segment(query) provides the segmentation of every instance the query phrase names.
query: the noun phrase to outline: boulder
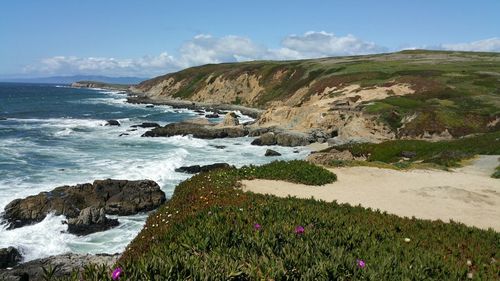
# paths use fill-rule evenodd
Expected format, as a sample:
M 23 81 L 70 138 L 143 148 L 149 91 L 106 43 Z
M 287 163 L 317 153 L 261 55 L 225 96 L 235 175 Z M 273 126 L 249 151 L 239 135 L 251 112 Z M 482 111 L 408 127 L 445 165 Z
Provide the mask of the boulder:
M 205 118 L 212 119 L 221 117 L 218 115 L 220 114 L 215 113 L 211 114 L 207 114 L 206 113 Z
M 67 221 L 68 227 L 68 232 L 73 234 L 80 235 L 87 235 L 95 232 L 104 231 L 119 225 L 118 219 L 107 219 L 104 208 L 89 207 L 82 210 L 77 218 L 72 218 Z
M 7 247 L 9 248 L 4 248 L 0 249 L 0 269 L 3 269 L 17 265 L 22 259 L 22 257 L 20 253 L 16 248 L 12 247 Z
M 277 144 L 276 137 L 274 133 L 275 132 L 268 132 L 263 134 L 258 138 L 251 142 L 252 145 L 257 145 L 261 146 L 266 145 L 275 145 Z
M 146 108 L 153 108 L 156 106 L 152 105 L 146 105 Z
M 308 136 L 308 135 L 300 133 L 283 132 L 276 135 L 276 144 L 278 145 L 291 147 L 300 146 L 304 146 L 308 145 L 312 142 L 311 141 Z
M 222 122 L 222 126 L 235 126 L 239 125 L 239 121 L 237 115 L 233 112 L 228 112 L 224 117 L 224 118 Z
M 282 155 L 278 152 L 274 150 L 268 149 L 267 149 L 265 153 L 265 156 L 269 157 L 270 156 L 280 156 Z
M 248 132 L 243 126 L 225 127 L 218 127 L 211 125 L 200 124 L 189 122 L 183 122 L 179 123 L 175 123 L 169 124 L 163 127 L 158 127 L 146 132 L 141 136 L 146 137 L 168 137 L 178 135 L 192 135 L 196 138 L 206 139 L 242 137 L 248 134 Z
M 40 281 L 45 280 L 43 268 L 57 268 L 54 275 L 50 280 L 71 279 L 71 273 L 76 270 L 81 270 L 87 266 L 92 265 L 104 266 L 104 268 L 109 268 L 113 266 L 119 257 L 118 254 L 111 255 L 107 254 L 99 254 L 95 255 L 85 254 L 64 254 L 35 260 L 20 264 L 14 267 L 10 270 L 0 270 L 0 280 L 11 281 L 27 280 L 32 281 Z
M 334 161 L 364 160 L 362 158 L 358 158 L 354 157 L 350 151 L 346 150 L 342 151 L 337 151 L 339 150 L 332 149 L 331 151 L 327 152 L 319 152 L 313 153 L 308 156 L 306 160 L 312 163 L 322 165 L 329 165 Z
M 232 167 L 229 164 L 225 163 L 215 163 L 213 164 L 201 166 L 200 165 L 186 166 L 185 166 L 175 169 L 176 172 L 180 172 L 184 173 L 193 174 L 201 172 L 208 172 L 216 169 L 220 169 Z
M 68 218 L 77 218 L 82 210 L 88 207 L 93 207 L 104 208 L 106 214 L 121 215 L 131 215 L 155 209 L 165 201 L 165 195 L 156 182 L 149 180 L 139 180 L 135 181 L 106 179 L 108 180 L 97 180 L 92 183 L 80 184 L 73 186 L 64 186 L 58 187 L 49 192 L 44 192 L 22 199 L 18 199 L 14 200 L 7 205 L 4 212 L 3 217 L 8 223 L 10 229 L 39 222 L 45 218 L 47 214 L 52 212 L 56 215 L 64 215 Z
M 157 123 L 149 122 L 143 122 L 142 124 L 138 124 L 130 126 L 133 128 L 141 127 L 142 128 L 154 128 L 159 127 L 161 126 Z
M 105 125 L 106 126 L 119 126 L 121 125 L 119 121 L 115 120 L 108 120 Z

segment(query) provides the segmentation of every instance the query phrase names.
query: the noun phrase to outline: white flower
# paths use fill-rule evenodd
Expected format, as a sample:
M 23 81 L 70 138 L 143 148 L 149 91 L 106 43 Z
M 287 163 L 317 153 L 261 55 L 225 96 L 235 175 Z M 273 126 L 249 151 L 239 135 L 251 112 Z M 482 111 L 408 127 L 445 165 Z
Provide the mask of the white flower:
M 409 238 L 404 238 L 404 241 L 408 243 L 409 242 L 412 240 Z

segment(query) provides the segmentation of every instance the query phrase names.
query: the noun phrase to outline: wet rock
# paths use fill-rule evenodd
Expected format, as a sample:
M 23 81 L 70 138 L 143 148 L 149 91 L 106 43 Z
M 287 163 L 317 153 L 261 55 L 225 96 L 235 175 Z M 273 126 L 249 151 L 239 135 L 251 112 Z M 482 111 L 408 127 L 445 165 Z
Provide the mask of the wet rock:
M 49 192 L 44 192 L 22 199 L 18 199 L 14 200 L 7 205 L 4 212 L 3 217 L 9 224 L 9 229 L 31 224 L 41 221 L 50 213 L 57 215 L 65 215 L 68 219 L 72 218 L 76 218 L 80 215 L 80 211 L 88 207 L 93 207 L 104 208 L 106 214 L 121 215 L 131 215 L 155 209 L 165 201 L 165 195 L 156 182 L 149 180 L 140 180 L 134 181 L 106 179 L 108 180 L 97 180 L 92 183 L 80 184 L 73 186 L 64 186 L 58 187 Z
M 17 265 L 22 259 L 22 257 L 20 253 L 16 248 L 12 247 L 7 247 L 9 248 L 4 248 L 0 249 L 0 269 L 3 269 Z
M 203 172 L 208 172 L 216 169 L 220 169 L 232 167 L 229 164 L 225 163 L 215 163 L 213 164 L 201 166 L 200 165 L 186 166 L 185 166 L 175 169 L 176 172 L 180 172 L 184 173 L 193 174 Z
M 101 266 L 102 265 L 108 268 L 114 265 L 119 257 L 118 253 L 114 255 L 102 254 L 93 255 L 87 254 L 64 254 L 31 261 L 17 265 L 10 270 L 0 270 L 0 280 L 11 281 L 27 280 L 32 281 L 40 281 L 45 280 L 44 275 L 43 268 L 47 269 L 52 268 L 57 268 L 54 275 L 54 279 L 65 278 L 70 277 L 71 272 L 75 270 L 80 270 L 92 264 Z
M 223 145 L 209 145 L 217 149 L 224 149 L 227 147 Z
M 274 150 L 268 149 L 267 149 L 265 153 L 266 158 L 267 157 L 272 156 L 280 156 L 282 155 L 278 152 Z
M 206 113 L 205 118 L 211 119 L 215 118 L 219 118 L 220 116 L 219 114 L 215 113 L 213 114 L 207 114 Z
M 104 125 L 107 126 L 119 126 L 121 125 L 119 121 L 115 120 L 108 120 L 106 124 Z
M 126 133 L 122 133 L 118 136 L 120 137 L 124 136 L 128 136 L 130 134 Z
M 133 128 L 141 127 L 142 128 L 154 128 L 159 127 L 161 126 L 157 123 L 149 122 L 143 122 L 142 124 L 138 124 L 130 126 Z
M 0 121 L 5 121 L 8 119 L 5 117 L 0 117 Z
M 152 105 L 146 105 L 146 108 L 153 108 L 156 106 Z
M 104 231 L 119 225 L 118 219 L 107 219 L 104 208 L 89 207 L 82 210 L 77 218 L 73 218 L 68 220 L 68 232 L 73 234 L 80 235 L 87 235 L 96 232 Z
M 196 138 L 206 139 L 242 137 L 248 134 L 248 132 L 243 126 L 225 127 L 217 127 L 213 125 L 199 124 L 194 123 L 190 122 L 183 122 L 177 123 L 169 124 L 163 127 L 155 128 L 147 132 L 142 135 L 144 137 L 168 137 L 178 135 L 192 135 Z

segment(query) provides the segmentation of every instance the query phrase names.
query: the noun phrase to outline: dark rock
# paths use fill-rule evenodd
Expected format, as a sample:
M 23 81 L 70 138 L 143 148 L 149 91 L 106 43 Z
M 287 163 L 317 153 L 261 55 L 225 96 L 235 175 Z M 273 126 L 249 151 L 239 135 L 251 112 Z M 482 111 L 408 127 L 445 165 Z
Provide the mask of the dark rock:
M 161 126 L 157 123 L 149 122 L 143 122 L 142 124 L 138 124 L 130 126 L 133 128 L 141 127 L 142 128 L 156 128 Z
M 215 113 L 213 114 L 207 114 L 206 113 L 205 118 L 211 119 L 215 118 L 219 118 L 220 117 L 219 114 Z
M 3 216 L 9 224 L 9 229 L 35 223 L 44 219 L 48 213 L 53 213 L 56 215 L 64 215 L 68 218 L 75 218 L 80 215 L 80 211 L 88 207 L 93 207 L 104 208 L 106 214 L 121 215 L 131 215 L 155 209 L 165 201 L 165 194 L 160 188 L 158 184 L 150 180 L 141 180 L 135 181 L 106 179 L 108 180 L 97 180 L 92 183 L 81 184 L 74 186 L 64 186 L 58 187 L 49 192 L 44 192 L 22 199 L 15 199 L 6 206 Z
M 199 165 L 194 165 L 190 166 L 183 166 L 175 169 L 175 172 L 178 172 L 192 174 L 199 173 L 201 170 L 201 166 Z
M 299 151 L 298 150 L 294 150 L 293 153 L 299 153 Z
M 229 127 L 216 127 L 212 125 L 200 124 L 193 123 L 187 122 L 177 123 L 169 124 L 163 127 L 158 127 L 146 132 L 141 136 L 146 137 L 168 137 L 178 135 L 192 135 L 196 138 L 206 139 L 223 138 L 229 137 L 230 138 L 238 137 L 242 137 L 248 134 L 247 130 L 241 126 Z
M 227 147 L 223 145 L 209 145 L 217 149 L 224 149 Z
M 195 113 L 204 114 L 205 114 L 205 111 L 201 110 L 194 110 Z
M 265 153 L 265 156 L 269 157 L 270 156 L 280 156 L 282 155 L 278 152 L 270 149 L 267 149 Z
M 8 267 L 12 267 L 19 263 L 22 259 L 21 255 L 17 249 L 13 247 L 7 247 L 9 248 L 4 248 L 0 249 L 0 269 L 4 269 Z
M 64 254 L 31 261 L 17 265 L 10 270 L 0 270 L 0 280 L 11 281 L 18 281 L 23 280 L 32 281 L 45 281 L 43 268 L 47 269 L 52 268 L 56 268 L 55 274 L 51 280 L 65 278 L 69 278 L 72 272 L 76 270 L 80 270 L 92 264 L 108 268 L 114 265 L 119 257 L 118 253 L 114 255 L 102 254 L 93 255 L 87 254 Z
M 413 158 L 417 156 L 417 153 L 412 151 L 402 151 L 400 154 L 401 157 L 409 158 Z
M 154 108 L 154 105 L 146 105 L 146 108 Z
M 186 166 L 185 166 L 175 169 L 176 172 L 180 172 L 184 173 L 193 174 L 201 172 L 208 172 L 216 169 L 220 169 L 232 167 L 229 164 L 225 163 L 215 163 L 213 164 L 201 166 L 200 165 Z
M 0 121 L 6 121 L 7 119 L 8 118 L 2 117 L 0 117 Z
M 122 133 L 118 136 L 120 137 L 124 136 L 128 136 L 130 134 L 126 133 Z
M 114 120 L 108 120 L 106 124 L 106 126 L 119 126 L 122 125 L 118 122 L 120 121 Z
M 104 231 L 119 225 L 118 219 L 108 219 L 105 214 L 105 208 L 89 207 L 82 210 L 77 218 L 73 218 L 68 220 L 68 232 L 73 234 L 80 235 L 87 235 L 95 232 Z

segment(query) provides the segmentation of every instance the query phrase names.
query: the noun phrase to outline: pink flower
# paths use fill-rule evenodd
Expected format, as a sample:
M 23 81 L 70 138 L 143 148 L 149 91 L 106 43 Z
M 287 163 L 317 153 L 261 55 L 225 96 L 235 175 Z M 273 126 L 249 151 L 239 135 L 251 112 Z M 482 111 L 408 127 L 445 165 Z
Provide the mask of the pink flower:
M 119 267 L 115 269 L 112 273 L 112 279 L 115 280 L 119 280 L 120 276 L 123 272 L 123 270 Z
M 357 259 L 356 262 L 358 267 L 362 269 L 366 267 L 366 265 L 365 261 L 361 259 Z
M 295 234 L 300 235 L 304 233 L 305 231 L 304 227 L 302 226 L 297 226 L 295 229 Z
M 259 231 L 261 229 L 261 225 L 257 223 L 255 224 L 254 225 L 254 229 L 255 231 Z

